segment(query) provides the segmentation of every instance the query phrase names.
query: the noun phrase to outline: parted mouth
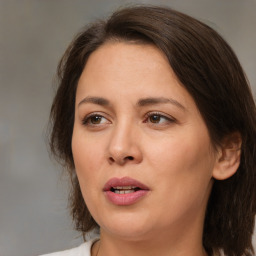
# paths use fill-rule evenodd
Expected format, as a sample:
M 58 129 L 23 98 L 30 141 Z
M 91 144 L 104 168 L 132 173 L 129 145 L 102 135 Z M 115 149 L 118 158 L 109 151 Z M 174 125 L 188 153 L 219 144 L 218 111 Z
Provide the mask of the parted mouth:
M 132 178 L 128 177 L 124 177 L 122 178 L 113 178 L 108 181 L 105 185 L 103 189 L 103 191 L 109 191 L 118 194 L 127 194 L 136 192 L 140 190 L 149 190 L 149 188 L 147 186 L 140 182 Z
M 133 186 L 118 186 L 116 187 L 111 187 L 110 191 L 113 192 L 117 194 L 126 194 L 133 193 L 139 190 L 141 190 L 141 188 Z

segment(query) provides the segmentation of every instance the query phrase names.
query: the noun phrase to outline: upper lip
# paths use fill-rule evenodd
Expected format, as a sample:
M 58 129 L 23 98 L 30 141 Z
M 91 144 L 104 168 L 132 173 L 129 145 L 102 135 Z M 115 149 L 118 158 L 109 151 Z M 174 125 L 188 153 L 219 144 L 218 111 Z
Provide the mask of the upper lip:
M 130 186 L 139 188 L 143 190 L 149 190 L 149 188 L 147 186 L 140 182 L 134 179 L 129 177 L 124 177 L 120 178 L 114 177 L 116 178 L 110 178 L 112 179 L 108 180 L 104 186 L 103 191 L 109 191 L 114 187 L 121 187 Z

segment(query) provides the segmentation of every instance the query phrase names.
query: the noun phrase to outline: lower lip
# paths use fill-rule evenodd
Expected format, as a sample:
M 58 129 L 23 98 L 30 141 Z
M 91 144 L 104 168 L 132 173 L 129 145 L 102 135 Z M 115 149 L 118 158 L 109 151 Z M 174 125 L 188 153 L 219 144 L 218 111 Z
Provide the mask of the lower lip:
M 111 191 L 106 191 L 104 192 L 106 196 L 109 201 L 116 205 L 122 206 L 126 206 L 134 204 L 145 196 L 149 191 L 147 190 L 139 190 L 137 191 L 132 193 L 124 194 L 118 194 Z

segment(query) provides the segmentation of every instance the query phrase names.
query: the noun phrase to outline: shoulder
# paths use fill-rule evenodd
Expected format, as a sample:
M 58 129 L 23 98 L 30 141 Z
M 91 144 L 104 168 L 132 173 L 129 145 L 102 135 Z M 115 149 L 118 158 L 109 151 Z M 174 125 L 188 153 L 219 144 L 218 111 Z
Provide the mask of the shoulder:
M 95 242 L 100 238 L 97 238 L 93 239 L 84 243 L 77 247 L 67 250 L 56 252 L 48 254 L 40 255 L 43 256 L 90 256 L 91 254 L 90 255 L 91 248 L 94 242 Z

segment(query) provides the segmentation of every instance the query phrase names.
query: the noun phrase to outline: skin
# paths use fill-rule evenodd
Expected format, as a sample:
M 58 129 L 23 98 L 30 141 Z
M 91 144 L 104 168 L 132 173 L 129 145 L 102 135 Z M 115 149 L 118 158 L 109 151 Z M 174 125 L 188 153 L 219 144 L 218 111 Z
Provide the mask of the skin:
M 203 224 L 207 202 L 213 183 L 212 175 L 217 165 L 218 152 L 214 151 L 207 128 L 199 112 L 193 99 L 176 77 L 164 55 L 154 46 L 118 42 L 120 43 L 107 43 L 91 54 L 78 83 L 76 98 L 75 117 L 72 141 L 72 148 L 75 166 L 82 193 L 89 210 L 101 229 L 100 242 L 96 243 L 92 251 L 93 255 L 102 256 L 125 255 L 123 256 L 150 255 L 196 256 L 206 255 L 202 243 Z M 116 177 L 120 178 L 127 176 L 135 179 L 148 186 L 150 190 L 148 194 L 133 205 L 127 206 L 118 206 L 111 203 L 104 195 L 103 188 L 106 182 L 111 178 Z M 170 101 L 157 103 L 151 102 L 143 105 L 138 105 L 138 100 L 155 97 L 172 99 Z M 89 97 L 98 97 L 106 99 L 110 104 L 104 105 L 101 101 L 85 100 Z

